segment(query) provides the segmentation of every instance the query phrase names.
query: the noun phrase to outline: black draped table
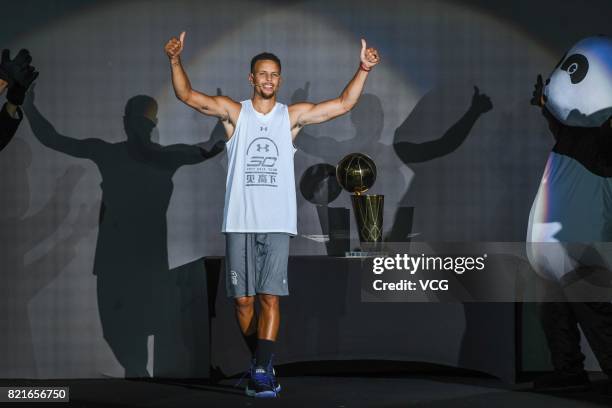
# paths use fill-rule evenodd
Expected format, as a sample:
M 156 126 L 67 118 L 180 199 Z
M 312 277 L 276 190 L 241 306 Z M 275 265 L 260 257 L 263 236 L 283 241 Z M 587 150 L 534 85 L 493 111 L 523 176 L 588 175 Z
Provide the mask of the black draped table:
M 323 256 L 291 256 L 289 260 L 289 278 L 290 296 L 281 299 L 281 324 L 274 364 L 337 360 L 383 360 L 424 362 L 485 372 L 508 382 L 514 382 L 517 373 L 516 360 L 517 307 L 515 303 L 370 303 L 361 301 L 361 275 L 351 264 L 360 260 Z M 208 289 L 211 321 L 211 366 L 217 366 L 226 374 L 232 375 L 245 371 L 249 363 L 249 355 L 235 320 L 232 300 L 226 297 L 223 257 L 205 257 L 209 285 Z

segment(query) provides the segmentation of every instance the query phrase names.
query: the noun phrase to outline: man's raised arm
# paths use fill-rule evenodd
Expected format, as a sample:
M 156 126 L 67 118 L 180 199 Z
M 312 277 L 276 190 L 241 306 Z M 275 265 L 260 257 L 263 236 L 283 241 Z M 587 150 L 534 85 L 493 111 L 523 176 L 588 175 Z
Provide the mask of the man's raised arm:
M 350 111 L 356 104 L 361 94 L 369 72 L 380 60 L 377 49 L 371 48 L 367 48 L 365 39 L 361 39 L 360 65 L 359 68 L 351 80 L 344 89 L 339 97 L 316 104 L 310 103 L 298 103 L 290 106 L 289 111 L 291 124 L 292 134 L 294 138 L 302 127 L 309 124 L 314 124 L 321 123 L 342 115 Z
M 184 46 L 185 32 L 181 32 L 179 38 L 173 37 L 165 44 L 165 51 L 170 61 L 172 73 L 172 81 L 175 94 L 177 98 L 189 106 L 204 114 L 217 117 L 234 125 L 236 123 L 240 110 L 240 104 L 225 96 L 210 96 L 192 89 L 189 79 L 181 63 L 180 55 Z

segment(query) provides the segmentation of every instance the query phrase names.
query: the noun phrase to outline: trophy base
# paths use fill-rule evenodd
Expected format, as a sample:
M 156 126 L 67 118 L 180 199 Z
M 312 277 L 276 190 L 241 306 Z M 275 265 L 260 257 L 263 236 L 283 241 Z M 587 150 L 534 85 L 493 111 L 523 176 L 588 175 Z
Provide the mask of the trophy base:
M 349 251 L 345 252 L 345 258 L 365 258 L 384 257 L 388 255 L 384 252 L 370 251 Z

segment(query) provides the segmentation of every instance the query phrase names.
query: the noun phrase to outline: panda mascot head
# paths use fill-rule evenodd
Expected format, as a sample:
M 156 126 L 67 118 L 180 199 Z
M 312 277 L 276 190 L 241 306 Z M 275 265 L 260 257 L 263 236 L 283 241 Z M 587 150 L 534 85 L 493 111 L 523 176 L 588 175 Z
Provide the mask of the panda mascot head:
M 544 87 L 545 106 L 559 121 L 569 126 L 586 127 L 599 127 L 612 116 L 612 38 L 605 36 L 595 36 L 581 40 L 570 49 L 562 58 L 552 72 Z

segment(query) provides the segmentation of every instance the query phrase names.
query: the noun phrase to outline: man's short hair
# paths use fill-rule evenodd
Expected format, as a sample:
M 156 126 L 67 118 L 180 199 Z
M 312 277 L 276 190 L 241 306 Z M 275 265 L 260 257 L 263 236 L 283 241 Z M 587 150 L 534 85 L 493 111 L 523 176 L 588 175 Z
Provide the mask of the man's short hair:
M 250 68 L 251 73 L 253 73 L 255 66 L 256 62 L 262 60 L 271 60 L 277 63 L 279 67 L 279 73 L 281 69 L 281 63 L 279 58 L 275 55 L 271 53 L 267 52 L 263 52 L 253 57 L 251 61 Z

